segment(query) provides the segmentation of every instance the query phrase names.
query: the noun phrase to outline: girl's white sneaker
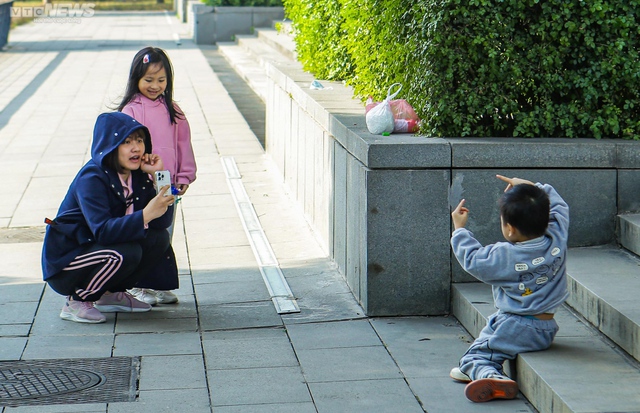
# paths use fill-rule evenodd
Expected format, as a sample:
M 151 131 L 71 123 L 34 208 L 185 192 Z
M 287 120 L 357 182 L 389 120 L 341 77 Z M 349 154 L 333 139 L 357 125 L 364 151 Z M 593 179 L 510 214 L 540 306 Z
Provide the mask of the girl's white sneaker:
M 149 289 L 139 288 L 133 288 L 127 291 L 132 295 L 138 300 L 148 304 L 152 306 L 157 305 L 158 301 L 154 291 Z
M 177 296 L 172 292 L 171 291 L 151 290 L 154 292 L 157 303 L 162 304 L 171 304 L 176 303 L 179 301 Z

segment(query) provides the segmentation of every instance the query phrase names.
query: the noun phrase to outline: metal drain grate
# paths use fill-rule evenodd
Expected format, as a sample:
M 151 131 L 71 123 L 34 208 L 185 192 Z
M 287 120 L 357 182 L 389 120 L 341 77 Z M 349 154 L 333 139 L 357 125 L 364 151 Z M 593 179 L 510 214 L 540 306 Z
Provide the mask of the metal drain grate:
M 10 406 L 14 407 L 32 405 L 97 403 L 128 402 L 135 401 L 136 396 L 140 362 L 140 357 L 115 357 L 98 359 L 73 359 L 39 360 L 0 362 L 0 406 Z
M 45 231 L 45 227 L 21 227 L 19 228 L 0 228 L 0 244 L 17 243 L 22 243 L 43 242 Z

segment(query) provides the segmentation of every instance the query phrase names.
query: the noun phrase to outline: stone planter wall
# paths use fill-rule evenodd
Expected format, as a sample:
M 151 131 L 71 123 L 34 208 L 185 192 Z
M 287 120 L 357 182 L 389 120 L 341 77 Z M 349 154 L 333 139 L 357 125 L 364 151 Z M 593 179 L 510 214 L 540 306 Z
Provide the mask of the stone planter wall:
M 587 246 L 615 243 L 615 218 L 619 212 L 640 211 L 640 147 L 638 142 L 584 139 L 558 139 L 426 138 L 402 134 L 385 137 L 370 134 L 366 128 L 363 104 L 353 99 L 351 90 L 336 82 L 323 82 L 325 90 L 310 90 L 309 85 L 314 79 L 296 64 L 268 66 L 269 88 L 267 99 L 267 151 L 281 172 L 284 180 L 302 207 L 310 224 L 314 227 L 354 293 L 369 316 L 416 315 L 441 315 L 449 312 L 451 283 L 475 280 L 461 270 L 450 252 L 450 206 L 460 199 L 449 200 L 449 188 L 454 181 L 461 184 L 471 213 L 468 227 L 483 244 L 502 240 L 496 203 L 505 186 L 494 177 L 497 173 L 553 184 L 571 206 L 570 246 Z
M 255 27 L 270 27 L 273 21 L 284 19 L 284 9 L 280 7 L 219 7 L 207 6 L 201 2 L 189 1 L 187 20 L 191 27 L 190 31 L 196 44 L 215 44 L 219 42 L 232 42 L 237 34 L 252 34 Z

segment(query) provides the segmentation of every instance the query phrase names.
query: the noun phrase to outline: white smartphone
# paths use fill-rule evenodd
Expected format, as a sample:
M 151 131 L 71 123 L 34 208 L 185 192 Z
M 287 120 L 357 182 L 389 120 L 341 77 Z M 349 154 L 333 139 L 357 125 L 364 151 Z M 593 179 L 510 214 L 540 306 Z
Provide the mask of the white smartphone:
M 169 185 L 169 189 L 165 192 L 164 196 L 172 196 L 171 185 L 171 181 L 170 172 L 167 170 L 163 170 L 161 171 L 155 171 L 155 181 L 157 193 L 159 193 L 164 186 Z

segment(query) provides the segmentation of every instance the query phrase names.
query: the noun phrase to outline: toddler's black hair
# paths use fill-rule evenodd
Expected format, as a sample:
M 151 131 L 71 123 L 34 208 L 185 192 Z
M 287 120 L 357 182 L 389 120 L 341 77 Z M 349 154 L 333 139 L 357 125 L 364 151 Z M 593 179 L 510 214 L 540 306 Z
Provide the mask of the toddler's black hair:
M 500 214 L 505 224 L 510 224 L 526 237 L 531 238 L 535 238 L 544 235 L 549 223 L 550 207 L 550 202 L 547 194 L 540 188 L 536 186 L 527 184 L 520 184 L 515 186 L 503 194 L 499 202 Z

